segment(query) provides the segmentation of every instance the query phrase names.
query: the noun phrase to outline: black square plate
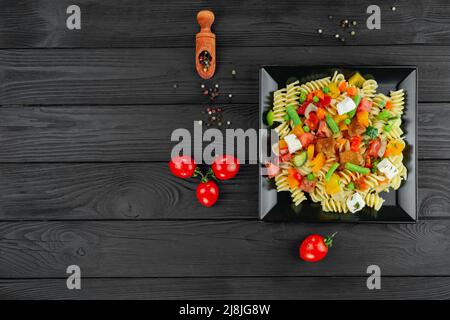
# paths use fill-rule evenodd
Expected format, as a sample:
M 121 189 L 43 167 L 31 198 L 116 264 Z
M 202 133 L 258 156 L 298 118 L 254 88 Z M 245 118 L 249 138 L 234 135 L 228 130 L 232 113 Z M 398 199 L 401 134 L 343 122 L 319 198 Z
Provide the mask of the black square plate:
M 390 223 L 413 223 L 417 221 L 417 103 L 417 68 L 412 66 L 354 66 L 334 67 L 322 66 L 318 67 L 294 66 L 263 66 L 260 70 L 260 104 L 259 113 L 260 129 L 269 129 L 263 120 L 263 115 L 272 107 L 274 91 L 285 86 L 287 82 L 291 82 L 298 79 L 301 83 L 333 75 L 334 71 L 338 70 L 347 77 L 357 71 L 361 73 L 366 79 L 373 78 L 377 81 L 379 86 L 377 91 L 387 95 L 390 90 L 405 89 L 405 110 L 402 119 L 402 127 L 407 145 L 404 152 L 404 163 L 408 170 L 408 178 L 397 191 L 393 190 L 387 193 L 382 193 L 381 196 L 386 200 L 379 211 L 367 207 L 355 214 L 328 213 L 321 210 L 321 205 L 310 200 L 303 201 L 298 207 L 293 204 L 289 192 L 277 192 L 274 187 L 273 182 L 262 176 L 262 165 L 259 172 L 259 211 L 260 219 L 266 221 L 332 222 L 367 222 Z

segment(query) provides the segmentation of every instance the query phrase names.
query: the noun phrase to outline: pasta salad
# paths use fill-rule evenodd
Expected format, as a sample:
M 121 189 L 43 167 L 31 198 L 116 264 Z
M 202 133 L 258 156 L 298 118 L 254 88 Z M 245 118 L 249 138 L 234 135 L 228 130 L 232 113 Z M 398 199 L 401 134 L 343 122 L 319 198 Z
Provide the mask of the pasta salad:
M 380 196 L 380 192 L 398 189 L 407 176 L 407 170 L 403 163 L 403 151 L 405 147 L 401 125 L 405 98 L 403 90 L 390 91 L 388 96 L 377 92 L 378 84 L 374 79 L 366 79 L 357 72 L 347 79 L 337 71 L 331 76 L 301 84 L 298 80 L 274 92 L 273 108 L 266 115 L 267 124 L 276 130 L 280 140 L 272 146 L 272 151 L 277 157 L 277 161 L 266 163 L 270 179 L 274 179 L 277 190 L 290 192 L 295 206 L 307 199 L 306 194 L 314 202 L 320 203 L 323 211 L 341 213 L 355 213 L 367 206 L 379 211 L 384 201 Z

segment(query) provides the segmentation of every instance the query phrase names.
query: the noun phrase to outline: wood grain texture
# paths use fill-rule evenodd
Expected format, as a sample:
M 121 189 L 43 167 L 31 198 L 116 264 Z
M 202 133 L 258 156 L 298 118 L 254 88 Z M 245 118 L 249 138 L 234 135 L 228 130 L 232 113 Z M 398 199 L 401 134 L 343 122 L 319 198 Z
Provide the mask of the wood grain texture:
M 82 279 L 82 290 L 66 290 L 66 279 L 30 279 L 0 280 L 0 299 L 4 300 L 73 299 L 101 300 L 106 299 L 153 299 L 157 300 L 164 299 L 188 300 L 193 299 L 228 299 L 237 300 L 244 299 L 251 300 L 280 299 L 290 300 L 297 299 L 366 299 L 370 300 L 379 299 L 434 299 L 450 299 L 450 277 L 384 277 L 381 281 L 382 290 L 368 290 L 366 286 L 367 277 L 284 277 L 240 278 L 154 278 L 116 279 L 112 278 L 94 279 Z
M 193 61 L 194 50 L 190 48 L 180 49 L 84 49 L 0 50 L 0 105 L 19 105 L 102 104 L 180 104 L 191 103 L 196 104 L 209 101 L 201 95 L 200 86 L 202 82 L 196 73 Z M 443 102 L 450 101 L 450 92 L 441 89 L 450 86 L 450 62 L 449 47 L 439 46 L 386 46 L 302 47 L 292 48 L 282 47 L 250 48 L 218 48 L 217 56 L 218 62 L 214 83 L 220 83 L 221 94 L 217 101 L 221 103 L 229 102 L 228 93 L 233 93 L 233 103 L 258 103 L 258 71 L 261 65 L 279 64 L 286 65 L 417 65 L 419 70 L 418 97 L 421 102 Z M 238 72 L 234 79 L 230 73 L 233 69 Z
M 77 164 L 0 164 L 0 220 L 80 220 L 85 219 L 108 220 L 185 219 L 258 219 L 258 173 L 257 166 L 242 166 L 239 175 L 233 180 L 220 182 L 220 199 L 213 208 L 203 208 L 195 199 L 196 179 L 184 180 L 173 177 L 169 171 L 166 163 L 99 163 Z M 450 161 L 419 161 L 419 218 L 450 218 Z
M 236 179 L 220 182 L 220 199 L 213 208 L 202 207 L 196 199 L 195 191 L 199 180 L 194 178 L 186 180 L 177 178 L 172 175 L 166 163 L 125 163 L 105 164 L 64 164 L 0 165 L 0 219 L 15 220 L 29 219 L 34 220 L 99 219 L 222 219 L 230 218 L 245 219 L 257 219 L 258 197 L 258 170 L 256 166 L 242 166 Z
M 188 2 L 180 0 L 176 1 L 114 0 L 108 1 L 78 0 L 82 15 L 82 30 L 71 31 L 66 28 L 66 8 L 73 3 L 68 0 L 41 0 L 31 1 L 2 0 L 3 9 L 0 15 L 0 46 L 4 48 L 18 48 L 23 47 L 42 48 L 81 47 L 85 48 L 98 47 L 194 47 L 194 34 L 199 31 L 195 21 L 195 14 L 202 9 L 213 9 L 217 18 L 214 26 L 219 46 L 296 46 L 304 44 L 313 45 L 341 45 L 334 37 L 335 32 L 344 36 L 349 44 L 450 44 L 450 33 L 448 29 L 448 17 L 450 13 L 450 7 L 445 0 L 409 1 L 403 0 L 394 2 L 397 9 L 394 13 L 390 8 L 394 3 L 380 3 L 381 13 L 381 30 L 368 30 L 366 26 L 366 8 L 373 3 L 368 0 L 361 1 L 319 2 L 311 0 L 294 3 L 288 0 L 276 1 L 249 1 L 225 0 L 210 2 L 197 0 Z M 343 30 L 338 26 L 342 19 L 356 20 L 358 24 L 356 28 L 357 37 L 350 37 L 347 30 Z M 317 32 L 317 28 L 322 28 L 324 33 L 321 37 Z M 327 19 L 330 14 L 335 16 L 333 20 Z
M 171 141 L 172 132 L 176 129 L 188 129 L 193 140 L 194 134 L 194 122 L 203 121 L 203 130 L 208 129 L 207 124 L 208 115 L 204 113 L 206 107 L 198 103 L 197 105 L 119 106 L 102 107 L 98 106 L 82 107 L 78 106 L 60 107 L 0 108 L 0 162 L 23 162 L 98 161 L 102 162 L 113 161 L 169 161 L 172 149 L 180 140 Z M 222 106 L 223 128 L 239 129 L 258 128 L 258 105 L 230 105 L 226 107 Z M 200 149 L 192 142 L 192 151 Z M 231 121 L 230 126 L 226 125 L 226 121 Z M 204 146 L 210 143 L 205 141 Z
M 73 221 L 59 222 L 0 222 L 0 278 L 66 277 L 65 271 L 68 265 L 79 264 L 84 277 L 180 277 L 195 276 L 199 277 L 230 276 L 366 276 L 366 268 L 373 264 L 380 266 L 383 276 L 448 276 L 450 260 L 450 220 L 435 220 L 406 225 L 328 224 L 300 224 L 266 223 L 254 221 L 179 221 L 77 222 Z M 300 261 L 298 257 L 298 246 L 302 239 L 312 232 L 322 234 L 338 233 L 333 250 L 322 263 L 312 264 Z
M 174 129 L 185 128 L 194 136 L 194 121 L 203 120 L 203 129 L 207 129 L 206 123 L 208 117 L 204 112 L 204 106 L 196 104 L 194 105 L 153 105 L 131 106 L 127 105 L 107 106 L 89 106 L 20 107 L 0 108 L 0 162 L 58 162 L 159 161 L 168 161 L 173 147 L 177 144 L 178 140 L 171 142 L 171 136 Z M 428 104 L 430 103 L 419 104 L 418 132 L 418 154 L 420 159 L 450 159 L 450 129 L 448 125 L 450 118 L 450 104 L 446 103 Z M 223 121 L 222 128 L 241 129 L 258 128 L 258 106 L 254 104 L 221 104 Z M 230 126 L 225 125 L 226 121 L 232 121 Z M 203 147 L 207 146 L 210 142 L 204 142 Z M 200 150 L 193 145 L 193 150 Z

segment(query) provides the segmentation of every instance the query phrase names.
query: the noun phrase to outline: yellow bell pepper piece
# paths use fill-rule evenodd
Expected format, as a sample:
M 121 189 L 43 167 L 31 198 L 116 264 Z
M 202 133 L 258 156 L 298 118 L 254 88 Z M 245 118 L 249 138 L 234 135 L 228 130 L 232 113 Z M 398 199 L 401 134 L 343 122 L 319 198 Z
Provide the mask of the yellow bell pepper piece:
M 340 94 L 340 92 L 337 86 L 334 82 L 332 82 L 328 85 L 329 91 L 329 95 L 333 98 L 337 98 Z
M 312 172 L 315 173 L 319 172 L 322 167 L 324 166 L 326 159 L 325 155 L 323 153 L 319 153 L 310 163 Z
M 325 183 L 325 189 L 328 194 L 332 195 L 337 193 L 341 191 L 340 182 L 340 176 L 335 173 L 333 173 L 329 181 Z
M 384 156 L 388 156 L 395 155 L 393 156 L 400 155 L 404 149 L 405 145 L 403 141 L 399 140 L 392 140 L 387 144 L 386 149 Z
M 361 88 L 365 80 L 361 75 L 359 72 L 358 72 L 353 75 L 352 75 L 348 81 L 349 84 L 356 87 Z
M 307 156 L 309 161 L 311 161 L 313 159 L 314 153 L 315 148 L 313 144 L 312 144 L 308 146 L 307 151 Z
M 368 127 L 369 125 L 369 112 L 367 111 L 360 111 L 356 113 L 357 119 L 357 120 L 359 124 L 365 127 Z

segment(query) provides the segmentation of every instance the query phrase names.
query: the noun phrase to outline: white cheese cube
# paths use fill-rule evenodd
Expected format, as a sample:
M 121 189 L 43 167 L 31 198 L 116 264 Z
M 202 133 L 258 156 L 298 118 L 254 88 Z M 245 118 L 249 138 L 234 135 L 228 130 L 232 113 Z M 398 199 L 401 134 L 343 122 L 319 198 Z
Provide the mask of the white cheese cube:
M 347 113 L 353 110 L 357 107 L 352 98 L 346 97 L 345 99 L 338 103 L 337 104 L 337 110 L 339 115 L 342 115 Z
M 366 206 L 365 202 L 360 194 L 356 192 L 347 199 L 346 203 L 348 208 L 350 212 L 354 213 L 361 210 Z
M 291 153 L 291 154 L 301 149 L 302 147 L 302 145 L 300 141 L 295 134 L 290 134 L 284 137 L 284 139 L 288 146 L 289 153 Z
M 379 171 L 385 174 L 388 179 L 392 179 L 394 177 L 399 173 L 397 168 L 386 158 L 384 159 L 378 163 L 377 167 Z

